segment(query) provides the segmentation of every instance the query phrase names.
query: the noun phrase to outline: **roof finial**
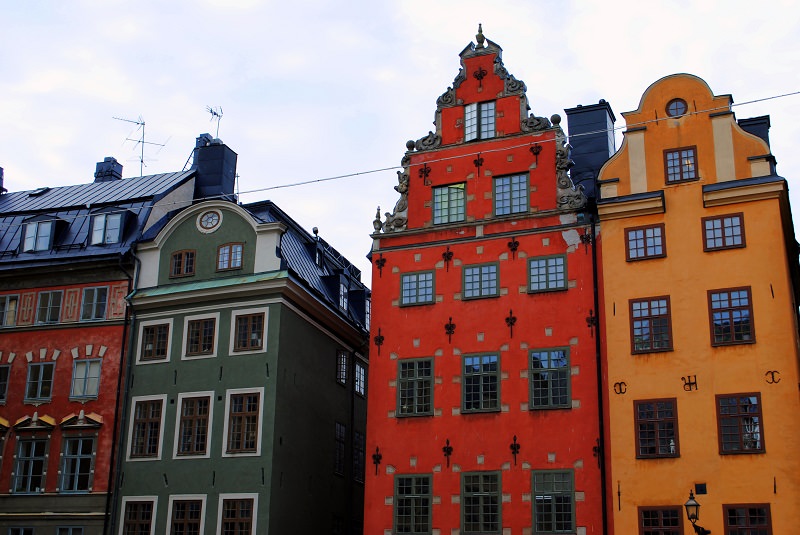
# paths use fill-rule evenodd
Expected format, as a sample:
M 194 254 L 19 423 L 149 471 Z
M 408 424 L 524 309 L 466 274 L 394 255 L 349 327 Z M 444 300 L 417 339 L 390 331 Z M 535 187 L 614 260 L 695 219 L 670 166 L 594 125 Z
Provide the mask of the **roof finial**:
M 477 44 L 477 48 L 484 48 L 485 38 L 482 31 L 482 25 L 483 24 L 479 23 L 478 33 L 476 35 Z

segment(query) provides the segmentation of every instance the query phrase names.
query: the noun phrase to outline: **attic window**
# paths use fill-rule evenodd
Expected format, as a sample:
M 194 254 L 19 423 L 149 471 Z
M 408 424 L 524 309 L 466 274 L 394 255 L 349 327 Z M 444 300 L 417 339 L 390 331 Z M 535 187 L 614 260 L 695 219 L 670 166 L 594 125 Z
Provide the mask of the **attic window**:
M 97 214 L 92 217 L 92 225 L 91 244 L 110 244 L 120 242 L 120 237 L 122 225 L 122 213 L 110 213 L 108 214 Z
M 24 238 L 23 251 L 27 252 L 32 251 L 36 251 L 49 250 L 52 242 L 53 221 L 39 221 L 25 224 L 23 228 L 24 230 Z
M 342 311 L 348 311 L 348 287 L 344 281 L 340 281 L 339 286 L 339 306 Z
M 677 117 L 686 114 L 688 109 L 687 105 L 685 101 L 679 98 L 675 98 L 670 101 L 667 105 L 666 110 L 667 115 L 671 117 Z
M 41 195 L 45 193 L 51 189 L 50 187 L 41 187 L 29 193 L 29 197 L 36 197 Z

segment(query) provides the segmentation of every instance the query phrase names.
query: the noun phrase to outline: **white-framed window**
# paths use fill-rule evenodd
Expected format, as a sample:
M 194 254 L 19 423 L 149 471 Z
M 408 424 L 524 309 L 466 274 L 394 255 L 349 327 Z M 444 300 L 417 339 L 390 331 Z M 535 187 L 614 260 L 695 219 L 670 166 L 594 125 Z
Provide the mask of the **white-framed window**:
M 36 251 L 49 250 L 52 242 L 53 226 L 53 221 L 39 221 L 37 222 L 31 222 L 24 225 L 24 238 L 23 251 L 27 252 Z
M 99 244 L 108 244 L 120 242 L 123 217 L 123 213 L 108 213 L 106 214 L 97 214 L 92 216 L 92 231 L 90 244 L 94 245 Z
M 183 392 L 178 394 L 175 429 L 173 455 L 174 459 L 210 458 L 210 431 L 213 420 L 213 412 L 215 395 L 214 391 L 199 391 L 197 392 Z
M 465 141 L 469 141 L 477 139 L 486 139 L 495 137 L 495 101 L 484 102 L 468 104 L 464 106 L 465 114 L 464 120 L 465 136 Z
M 341 311 L 347 312 L 348 308 L 348 287 L 344 281 L 340 281 L 339 286 L 339 307 Z
M 259 353 L 264 352 L 266 348 L 266 331 L 269 308 L 265 307 L 254 307 L 256 308 L 240 309 L 231 311 L 231 335 L 229 343 L 229 355 L 237 355 Z
M 155 521 L 157 510 L 158 496 L 122 496 L 121 515 L 119 526 L 119 535 L 126 535 L 130 534 L 143 535 L 155 535 Z
M 81 309 L 81 321 L 96 321 L 105 319 L 108 300 L 108 287 L 96 287 L 92 288 L 84 288 Z
M 172 534 L 200 534 L 205 533 L 205 523 L 207 495 L 203 494 L 181 494 L 179 495 L 170 495 L 169 500 L 168 522 L 167 523 L 168 528 L 167 533 Z
M 60 290 L 56 291 L 47 291 L 39 292 L 38 299 L 36 322 L 37 324 L 58 323 L 60 318 L 60 312 L 63 292 Z
M 16 326 L 16 318 L 19 300 L 18 295 L 4 295 L 0 297 L 0 328 L 11 327 Z
M 160 460 L 162 452 L 164 428 L 163 422 L 167 396 L 165 393 L 161 395 L 137 396 L 132 398 L 131 410 L 128 433 L 128 448 L 127 461 L 136 461 Z
M 82 360 L 75 360 L 73 364 L 73 374 L 70 398 L 87 399 L 94 399 L 98 396 L 101 373 L 102 359 L 84 359 Z
M 138 336 L 138 340 L 137 365 L 142 364 L 150 364 L 170 361 L 173 324 L 173 318 L 145 320 L 139 323 Z
M 226 391 L 225 416 L 223 431 L 224 443 L 222 457 L 248 456 L 260 456 L 263 418 L 264 387 L 252 388 L 230 389 Z
M 217 270 L 220 271 L 238 269 L 242 267 L 243 247 L 243 243 L 227 243 L 218 247 L 217 258 Z
M 257 533 L 258 503 L 258 493 L 232 493 L 228 494 L 219 494 L 217 529 L 216 533 L 221 534 L 254 535 Z
M 365 397 L 366 389 L 366 383 L 367 379 L 366 370 L 365 366 L 359 361 L 356 361 L 355 365 L 354 376 L 354 388 L 357 394 Z
M 191 360 L 203 358 L 211 358 L 216 357 L 217 353 L 219 329 L 219 323 L 220 312 L 214 313 L 188 316 L 184 318 L 184 331 L 182 353 L 182 360 Z

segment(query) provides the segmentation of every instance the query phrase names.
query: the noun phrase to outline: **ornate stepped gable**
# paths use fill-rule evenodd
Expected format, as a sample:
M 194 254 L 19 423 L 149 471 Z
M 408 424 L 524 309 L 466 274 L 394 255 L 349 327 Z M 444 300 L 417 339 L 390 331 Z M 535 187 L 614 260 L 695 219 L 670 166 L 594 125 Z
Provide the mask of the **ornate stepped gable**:
M 409 176 L 409 169 L 412 153 L 430 151 L 453 145 L 443 144 L 442 113 L 445 109 L 465 106 L 465 102 L 457 96 L 457 90 L 467 78 L 465 60 L 479 56 L 494 55 L 493 74 L 503 82 L 502 90 L 496 95 L 496 100 L 518 95 L 520 104 L 519 124 L 516 131 L 498 134 L 497 137 L 525 134 L 550 130 L 554 132 L 558 147 L 556 153 L 557 205 L 560 210 L 571 211 L 583 207 L 587 200 L 582 187 L 575 187 L 567 171 L 575 164 L 570 158 L 570 146 L 560 125 L 561 117 L 556 113 L 549 118 L 535 116 L 530 110 L 526 93 L 527 88 L 524 82 L 517 79 L 507 71 L 502 60 L 502 48 L 484 36 L 480 24 L 476 38 L 477 44 L 471 43 L 460 53 L 461 66 L 451 86 L 437 98 L 437 107 L 434 120 L 436 131 L 429 131 L 427 135 L 416 140 L 409 140 L 406 144 L 407 151 L 401 160 L 402 171 L 398 171 L 398 185 L 393 188 L 400 194 L 393 211 L 384 213 L 385 219 L 381 222 L 380 206 L 378 207 L 373 225 L 375 232 L 387 233 L 401 231 L 407 229 Z M 470 75 L 481 82 L 490 74 L 480 67 Z M 469 144 L 462 138 L 452 144 Z

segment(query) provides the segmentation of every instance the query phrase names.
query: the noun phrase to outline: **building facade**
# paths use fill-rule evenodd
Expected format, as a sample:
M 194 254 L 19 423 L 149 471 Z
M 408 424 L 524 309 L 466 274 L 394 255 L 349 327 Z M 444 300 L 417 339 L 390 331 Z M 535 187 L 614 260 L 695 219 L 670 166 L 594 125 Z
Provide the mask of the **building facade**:
M 145 236 L 135 249 L 140 265 L 130 302 L 133 314 L 131 367 L 127 380 L 120 473 L 113 534 L 199 533 L 235 534 L 298 533 L 361 533 L 366 428 L 367 330 L 369 295 L 358 270 L 319 237 L 310 235 L 274 204 L 266 202 L 243 206 L 223 198 L 197 203 L 178 212 L 156 232 Z
M 0 502 L 0 532 L 15 535 L 54 533 L 58 535 L 100 535 L 103 531 L 109 509 L 112 471 L 116 447 L 120 373 L 126 352 L 127 314 L 125 299 L 131 288 L 134 264 L 129 247 L 173 199 L 193 197 L 192 171 L 121 180 L 121 166 L 111 157 L 98 164 L 94 183 L 0 194 Z
M 572 164 L 557 114 L 550 119 L 530 115 L 525 84 L 509 74 L 502 63 L 502 49 L 480 33 L 461 53 L 461 68 L 451 87 L 438 99 L 435 117 L 436 132 L 408 143 L 396 189 L 401 196 L 392 212 L 376 216 L 371 257 L 373 265 L 373 294 L 367 450 L 373 461 L 366 478 L 365 533 L 450 534 L 597 533 L 603 531 L 601 438 L 599 422 L 592 237 L 585 193 L 574 186 L 567 172 Z
M 623 145 L 601 170 L 598 208 L 601 224 L 604 355 L 607 362 L 610 452 L 610 508 L 616 533 L 678 534 L 690 531 L 683 506 L 691 494 L 702 507 L 697 525 L 716 533 L 789 534 L 800 519 L 800 463 L 794 454 L 800 446 L 797 331 L 798 263 L 785 179 L 777 175 L 768 140 L 768 117 L 736 121 L 730 95 L 714 95 L 703 79 L 679 73 L 654 82 L 643 94 L 638 109 L 624 114 L 627 126 Z

